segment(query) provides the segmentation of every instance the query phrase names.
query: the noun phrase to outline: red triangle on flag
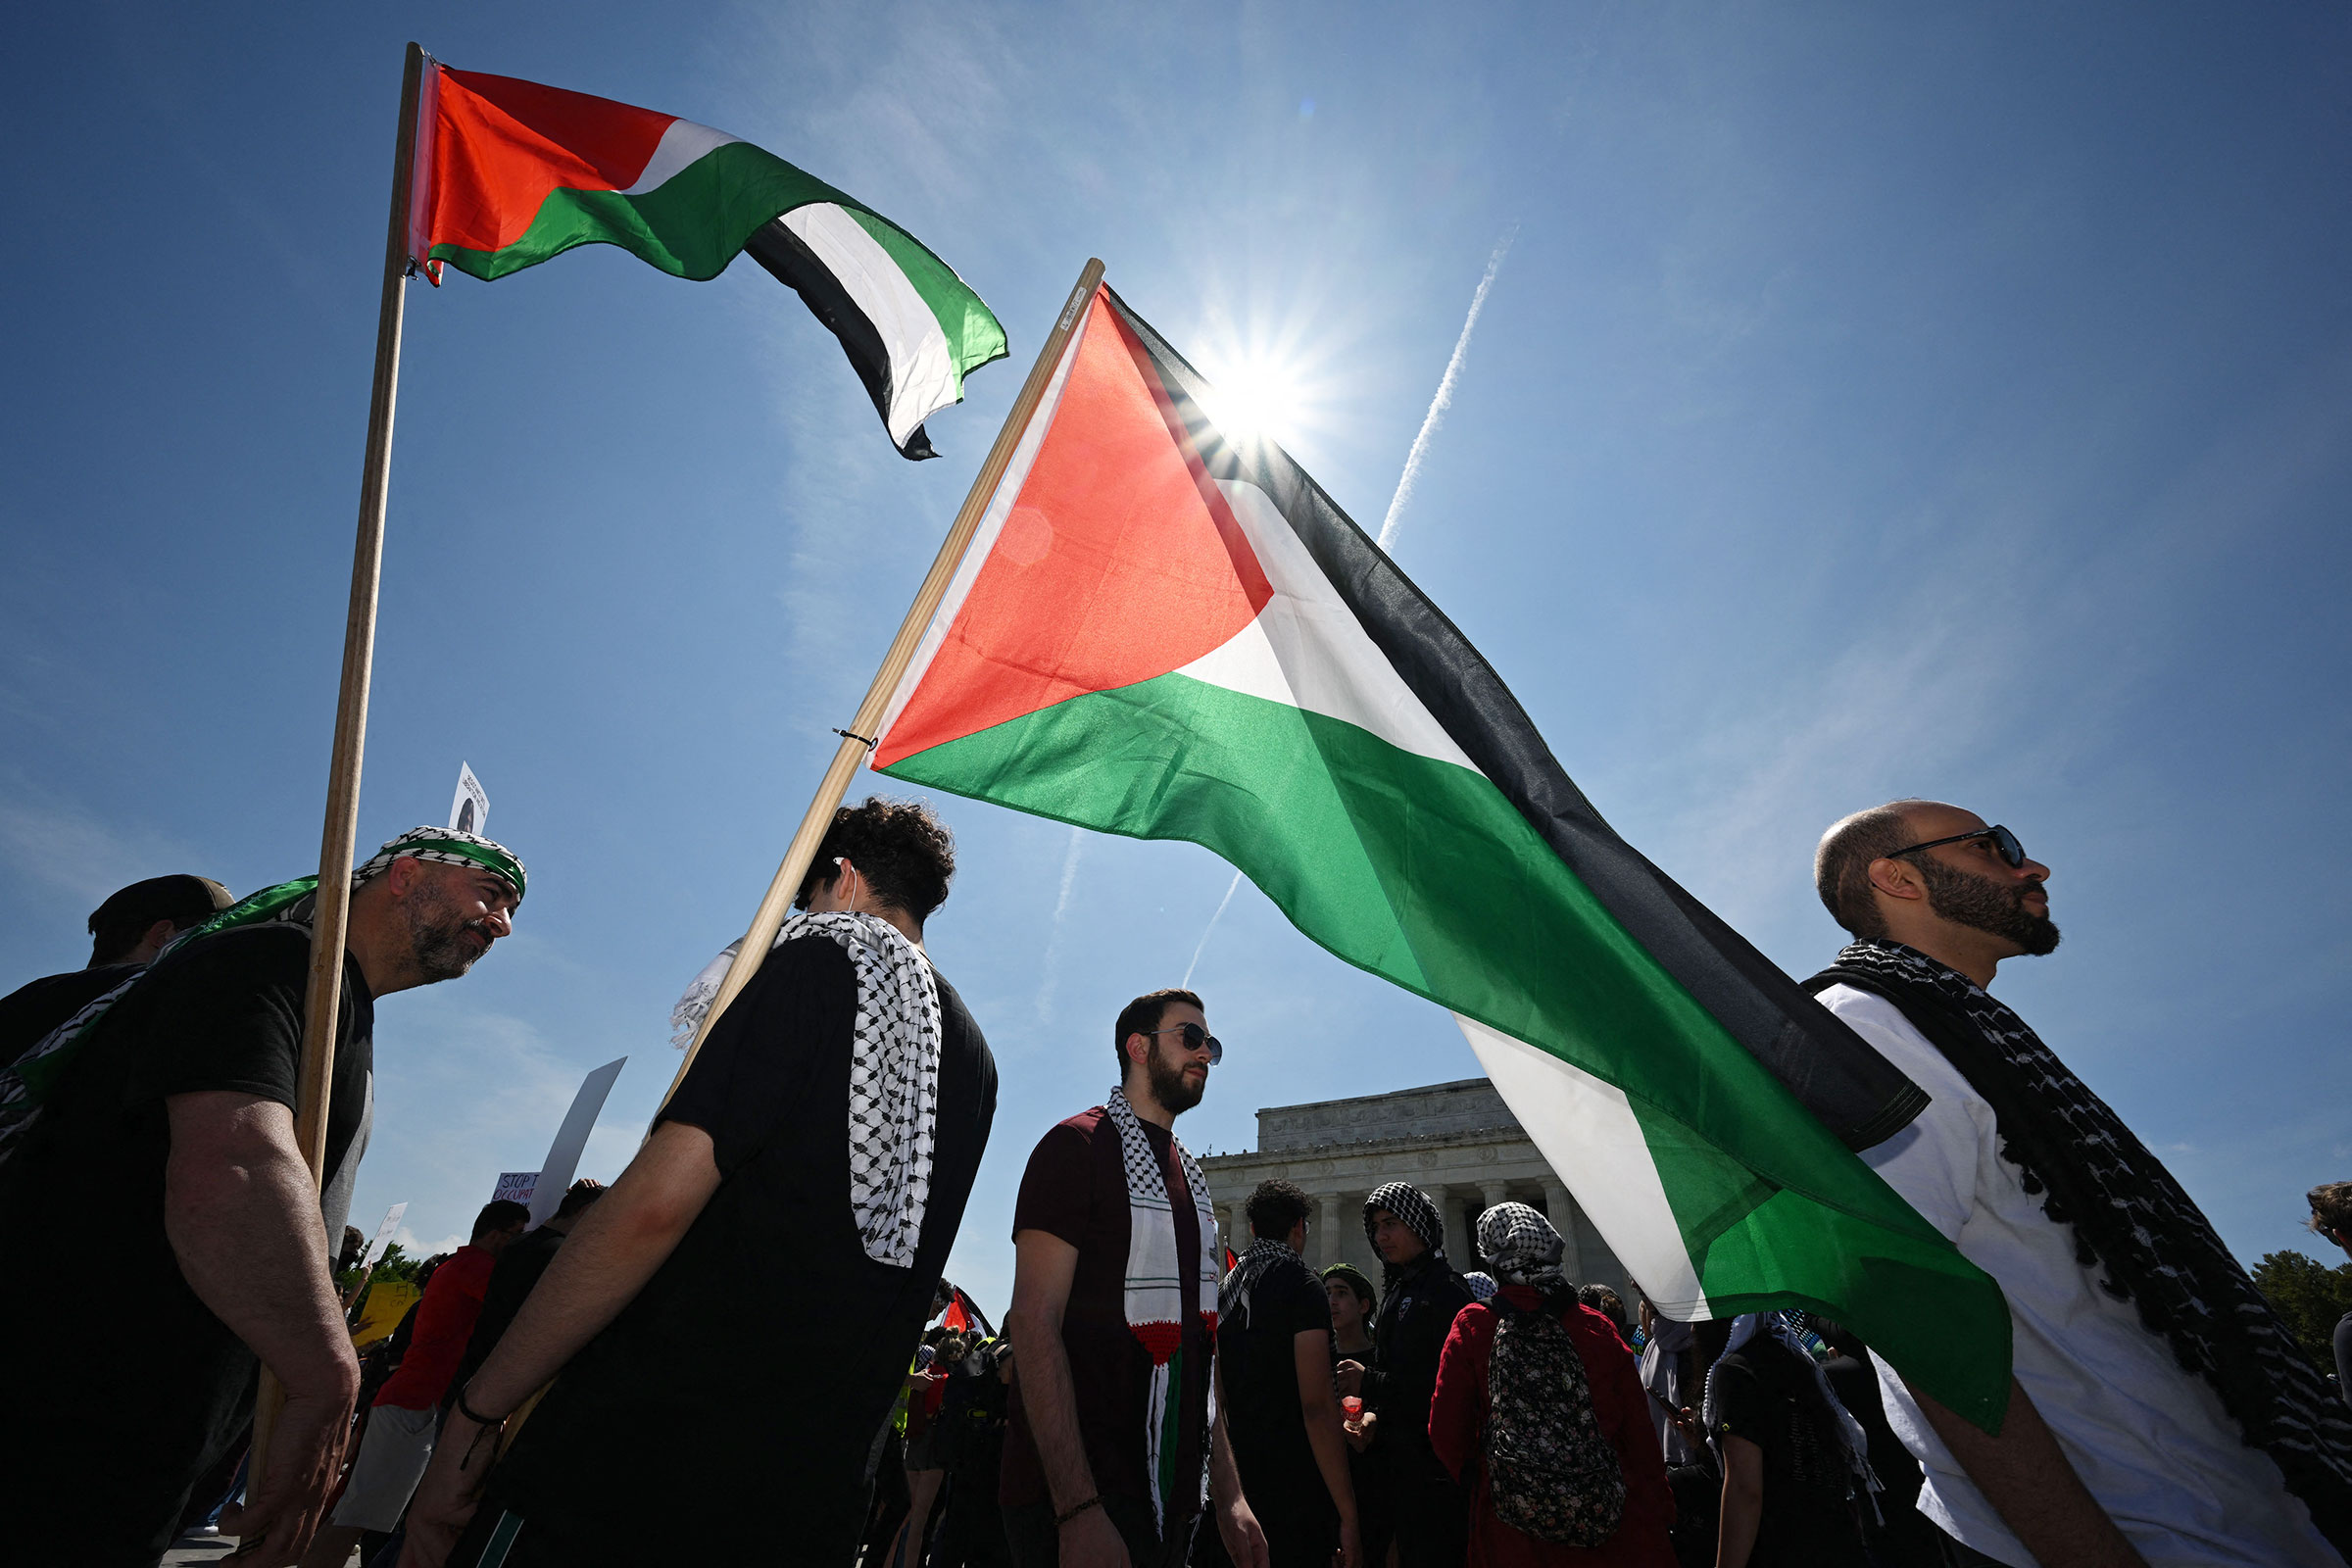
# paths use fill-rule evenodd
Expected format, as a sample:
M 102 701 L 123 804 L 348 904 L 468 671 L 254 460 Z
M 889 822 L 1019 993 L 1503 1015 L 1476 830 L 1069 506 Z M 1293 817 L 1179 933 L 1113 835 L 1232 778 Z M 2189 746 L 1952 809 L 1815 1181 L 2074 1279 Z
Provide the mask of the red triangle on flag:
M 1134 685 L 1179 669 L 1232 640 L 1272 598 L 1272 588 L 1224 498 L 1188 438 L 1141 342 L 1099 293 L 1074 353 L 1060 402 L 1017 496 L 940 648 L 874 757 L 876 770 L 911 755 L 1084 694 Z

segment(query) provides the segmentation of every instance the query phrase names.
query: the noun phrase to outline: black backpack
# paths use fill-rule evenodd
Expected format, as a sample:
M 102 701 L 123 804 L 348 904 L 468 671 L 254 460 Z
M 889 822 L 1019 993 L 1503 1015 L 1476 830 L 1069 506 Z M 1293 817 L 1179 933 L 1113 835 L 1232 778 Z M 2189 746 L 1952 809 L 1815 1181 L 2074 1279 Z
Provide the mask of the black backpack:
M 1485 1471 L 1495 1513 L 1502 1522 L 1535 1539 L 1587 1548 L 1602 1544 L 1616 1534 L 1624 1514 L 1626 1492 L 1620 1457 L 1598 1426 L 1586 1368 L 1560 1314 L 1577 1309 L 1573 1297 L 1548 1299 L 1533 1311 L 1521 1311 L 1499 1296 L 1486 1303 L 1499 1318 L 1488 1368 L 1489 1417 L 1484 1439 Z

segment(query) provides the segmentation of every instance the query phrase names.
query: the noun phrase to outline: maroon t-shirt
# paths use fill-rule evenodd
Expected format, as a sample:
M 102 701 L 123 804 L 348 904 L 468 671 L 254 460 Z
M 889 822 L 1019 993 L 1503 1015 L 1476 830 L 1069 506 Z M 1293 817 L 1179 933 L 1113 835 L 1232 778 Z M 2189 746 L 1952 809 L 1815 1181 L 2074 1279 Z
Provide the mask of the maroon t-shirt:
M 1013 1231 L 1044 1230 L 1072 1245 L 1079 1251 L 1062 1326 L 1081 1436 L 1097 1487 L 1103 1494 L 1148 1499 L 1146 1418 L 1152 1359 L 1126 1324 L 1124 1287 L 1130 1237 L 1130 1214 L 1119 1133 L 1100 1105 L 1050 1128 L 1029 1158 L 1016 1202 Z M 1166 1498 L 1168 1519 L 1179 1523 L 1198 1514 L 1204 1453 L 1203 1434 L 1214 1339 L 1198 1310 L 1184 1320 L 1180 1393 L 1171 1383 L 1171 1398 L 1180 1398 L 1173 1481 Z M 1052 1501 L 1022 1403 L 1016 1367 L 1002 1472 L 1001 1500 L 1009 1505 Z M 1171 1199 L 1181 1279 L 1200 1278 L 1200 1222 L 1169 1132 L 1145 1120 L 1141 1128 L 1158 1157 Z

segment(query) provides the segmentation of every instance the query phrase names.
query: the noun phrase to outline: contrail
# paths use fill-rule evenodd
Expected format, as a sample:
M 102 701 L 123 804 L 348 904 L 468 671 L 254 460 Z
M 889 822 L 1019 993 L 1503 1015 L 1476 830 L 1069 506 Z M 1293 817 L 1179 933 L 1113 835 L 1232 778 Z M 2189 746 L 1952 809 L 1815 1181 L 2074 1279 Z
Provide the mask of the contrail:
M 1189 990 L 1191 979 L 1208 939 L 1243 879 L 1243 873 L 1237 869 L 1224 895 L 1203 930 L 1180 986 Z
M 1429 444 L 1450 404 L 1471 337 L 1498 270 L 1520 226 L 1515 222 L 1500 236 L 1475 292 L 1464 324 L 1424 419 L 1411 446 L 1398 484 L 1378 534 L 1377 543 L 1385 552 L 1391 548 L 1400 515 L 1410 498 Z
M 1059 950 L 1065 914 L 1071 901 L 1084 840 L 1083 830 L 1072 825 L 1044 958 L 1036 1010 L 1041 1022 L 1052 1022 L 1054 996 L 1058 974 Z

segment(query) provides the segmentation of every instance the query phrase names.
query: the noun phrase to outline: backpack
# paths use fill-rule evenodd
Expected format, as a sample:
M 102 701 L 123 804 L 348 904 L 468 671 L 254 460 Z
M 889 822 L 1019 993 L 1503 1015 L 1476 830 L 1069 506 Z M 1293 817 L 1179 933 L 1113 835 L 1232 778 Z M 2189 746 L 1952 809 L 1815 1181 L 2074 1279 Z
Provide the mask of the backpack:
M 1586 1368 L 1560 1313 L 1576 1309 L 1573 1299 L 1545 1301 L 1534 1311 L 1522 1311 L 1498 1296 L 1485 1305 L 1499 1318 L 1488 1368 L 1489 1420 L 1484 1437 L 1485 1468 L 1494 1508 L 1501 1522 L 1537 1540 L 1589 1548 L 1602 1544 L 1617 1533 L 1624 1514 L 1626 1492 L 1620 1457 L 1598 1426 Z

